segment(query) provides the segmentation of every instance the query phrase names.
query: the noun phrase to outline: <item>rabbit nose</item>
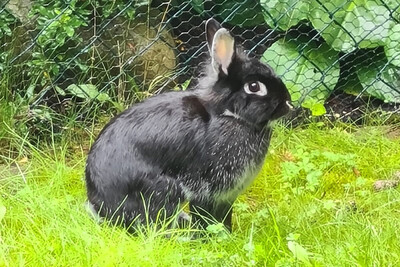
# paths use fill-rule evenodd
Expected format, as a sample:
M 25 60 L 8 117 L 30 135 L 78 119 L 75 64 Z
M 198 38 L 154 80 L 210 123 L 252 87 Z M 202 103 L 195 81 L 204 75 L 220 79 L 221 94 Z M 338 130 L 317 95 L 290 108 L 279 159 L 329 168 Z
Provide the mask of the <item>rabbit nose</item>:
M 294 109 L 294 108 L 290 101 L 286 101 L 286 105 L 288 106 L 290 110 Z

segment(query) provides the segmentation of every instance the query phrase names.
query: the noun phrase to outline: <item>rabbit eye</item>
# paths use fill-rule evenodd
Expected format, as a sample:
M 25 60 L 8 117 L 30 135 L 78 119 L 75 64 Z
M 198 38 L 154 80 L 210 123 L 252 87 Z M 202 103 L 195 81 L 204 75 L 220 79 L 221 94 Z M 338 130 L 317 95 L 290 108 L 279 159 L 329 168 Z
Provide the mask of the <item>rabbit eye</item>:
M 264 96 L 267 95 L 267 91 L 266 86 L 262 83 L 258 81 L 254 82 L 250 82 L 245 84 L 244 89 L 247 94 L 255 94 L 260 96 Z
M 260 89 L 259 84 L 256 82 L 254 82 L 249 85 L 249 90 L 252 92 L 258 92 Z

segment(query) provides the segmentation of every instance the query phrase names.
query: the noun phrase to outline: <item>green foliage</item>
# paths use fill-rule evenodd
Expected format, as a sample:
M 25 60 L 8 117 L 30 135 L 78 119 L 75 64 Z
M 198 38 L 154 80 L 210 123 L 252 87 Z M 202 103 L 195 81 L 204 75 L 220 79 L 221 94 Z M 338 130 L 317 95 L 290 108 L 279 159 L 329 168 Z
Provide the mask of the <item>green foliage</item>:
M 7 10 L 1 9 L 0 10 L 0 39 L 4 38 L 6 36 L 11 36 L 12 34 L 11 27 L 10 29 L 11 24 L 15 23 L 16 20 L 15 19 Z M 1 5 L 0 8 L 2 8 Z
M 311 111 L 311 115 L 316 116 L 321 116 L 327 113 L 324 105 L 322 104 L 324 103 L 319 102 L 315 99 L 310 99 L 308 100 L 303 102 L 301 105 Z
M 310 256 L 309 258 L 310 253 L 301 245 L 297 242 L 300 236 L 299 234 L 290 234 L 287 238 L 288 242 L 287 246 L 292 253 L 295 260 L 297 260 L 301 262 L 307 266 L 312 266 L 311 262 L 310 261 Z
M 399 22 L 400 4 L 397 0 L 391 0 L 387 2 L 375 0 L 371 1 L 359 0 L 352 1 L 342 0 L 332 0 L 268 1 L 261 1 L 266 22 L 272 27 L 285 31 L 300 24 L 310 25 L 320 34 L 326 43 L 316 48 L 312 48 L 315 56 L 309 59 L 310 49 L 306 48 L 315 41 L 298 37 L 295 41 L 286 41 L 290 36 L 280 40 L 271 46 L 264 54 L 264 60 L 275 68 L 282 77 L 288 87 L 295 101 L 310 109 L 314 115 L 319 115 L 324 112 L 321 105 L 337 86 L 339 79 L 339 60 L 337 51 L 349 55 L 356 52 L 358 56 L 362 57 L 364 52 L 372 56 L 372 61 L 360 62 L 355 67 L 360 83 L 360 87 L 357 80 L 351 81 L 354 88 L 362 87 L 362 92 L 388 102 L 400 102 L 398 87 L 400 83 L 400 26 Z M 376 55 L 365 49 L 372 49 L 383 46 L 387 58 Z M 353 73 L 345 72 L 348 76 L 341 77 L 345 82 L 355 78 Z M 349 57 L 341 56 L 342 61 Z M 321 69 L 316 71 L 316 65 Z
M 386 3 L 386 4 L 389 8 L 391 10 L 392 16 L 395 19 L 399 22 L 400 20 L 400 2 L 397 0 L 388 0 L 384 2 Z
M 82 39 L 75 36 L 75 30 L 82 26 L 87 26 L 86 22 L 90 11 L 83 9 L 76 9 L 76 1 L 71 1 L 67 7 L 62 10 L 56 5 L 51 9 L 40 4 L 34 7 L 33 15 L 39 15 L 38 19 L 37 28 L 43 30 L 38 37 L 38 43 L 46 52 L 51 54 L 55 52 L 51 50 L 64 45 L 66 40 L 79 41 Z
M 4 71 L 6 67 L 6 63 L 7 59 L 8 58 L 10 53 L 9 49 L 4 49 L 5 46 L 7 48 L 6 44 L 10 41 L 10 38 L 12 34 L 12 32 L 11 28 L 14 23 L 15 25 L 16 20 L 11 14 L 4 9 L 0 9 L 0 72 Z M 1 96 L 1 91 L 0 94 Z
M 85 1 L 38 0 L 32 2 L 32 7 L 29 14 L 31 29 L 29 35 L 21 31 L 22 27 L 10 14 L 5 8 L 0 11 L 0 38 L 7 45 L 0 45 L 0 72 L 2 71 L 1 95 L 8 95 L 12 106 L 20 113 L 15 115 L 22 118 L 19 123 L 31 131 L 46 137 L 46 132 L 53 126 L 58 129 L 67 128 L 66 124 L 80 117 L 90 122 L 94 114 L 99 114 L 98 107 L 102 106 L 106 112 L 124 109 L 125 104 L 117 96 L 115 83 L 110 83 L 109 69 L 103 62 L 99 63 L 100 57 L 96 46 L 88 46 L 92 34 L 89 29 L 95 18 L 99 28 L 112 16 L 118 15 L 131 21 L 135 16 L 135 11 L 138 6 L 149 3 L 145 1 L 105 1 L 101 0 Z M 34 42 L 32 46 L 27 48 L 28 42 Z M 97 75 L 102 71 L 108 75 Z M 31 41 L 31 36 L 35 35 L 35 40 Z
M 373 48 L 384 45 L 388 37 L 392 38 L 389 34 L 390 29 L 396 24 L 391 18 L 389 10 L 378 0 L 367 1 L 363 0 L 347 1 L 349 0 L 325 0 L 321 1 L 311 0 L 312 7 L 308 17 L 315 29 L 317 29 L 326 41 L 333 49 L 347 53 L 351 52 L 359 48 Z
M 255 2 L 251 0 L 233 1 L 217 0 L 212 3 L 213 7 L 211 12 L 207 12 L 214 17 L 218 18 L 226 23 L 233 25 L 240 25 L 246 27 L 250 27 L 258 25 L 264 22 L 262 12 L 262 8 L 259 2 Z M 204 13 L 204 1 L 200 0 L 189 1 L 191 5 L 196 12 L 201 14 Z M 180 0 L 172 3 L 177 4 L 181 4 L 184 0 Z
M 216 224 L 212 224 L 208 225 L 206 229 L 207 233 L 211 234 L 216 240 L 221 241 L 229 239 L 229 235 L 227 231 L 222 223 L 214 223 Z
M 219 0 L 214 1 L 215 7 L 214 15 L 221 17 L 223 20 L 232 25 L 240 25 L 244 27 L 251 27 L 259 24 L 263 22 L 262 9 L 259 3 L 252 0 L 233 1 Z
M 326 44 L 318 45 L 314 42 L 306 43 L 284 38 L 274 43 L 264 54 L 262 60 L 269 64 L 284 81 L 290 92 L 294 103 L 304 103 L 303 106 L 310 107 L 317 103 L 323 103 L 335 86 L 339 77 L 339 70 L 338 53 L 332 50 Z
M 43 0 L 36 1 L 31 11 L 31 16 L 37 16 L 36 26 L 40 31 L 37 39 L 38 45 L 34 47 L 32 55 L 32 60 L 28 61 L 28 65 L 30 68 L 29 76 L 34 77 L 38 76 L 39 82 L 42 86 L 48 83 L 49 79 L 54 79 L 59 74 L 60 68 L 59 61 L 66 61 L 70 59 L 74 56 L 73 51 L 69 51 L 69 46 L 77 47 L 82 40 L 77 31 L 80 27 L 86 26 L 89 19 L 90 12 L 87 8 L 91 5 L 89 1 L 85 2 L 83 6 L 77 6 L 79 0 L 74 0 L 67 3 L 63 1 L 52 1 Z
M 293 26 L 297 25 L 301 21 L 307 19 L 307 15 L 309 12 L 309 0 L 260 0 L 261 5 L 263 8 L 263 14 L 266 22 L 272 27 L 277 27 L 282 30 L 286 31 Z
M 110 97 L 105 93 L 100 93 L 94 85 L 90 84 L 84 84 L 80 85 L 72 84 L 65 89 L 73 95 L 79 98 L 81 98 L 87 100 L 96 100 L 100 102 L 110 101 Z
M 320 188 L 323 175 L 326 175 L 326 172 L 332 171 L 332 168 L 336 168 L 340 166 L 349 167 L 354 167 L 355 163 L 355 155 L 349 154 L 338 154 L 333 152 L 314 150 L 310 150 L 302 146 L 298 146 L 292 153 L 296 161 L 286 161 L 281 164 L 283 178 L 285 182 L 285 186 L 292 188 L 293 194 L 301 194 L 305 191 L 315 192 Z
M 390 38 L 387 38 L 387 43 L 385 47 L 385 52 L 388 59 L 390 63 L 398 67 L 400 67 L 400 41 L 399 43 L 400 37 L 400 24 L 396 24 L 393 28 L 392 26 L 391 32 L 389 34 Z
M 394 65 L 389 63 L 385 57 L 383 53 L 370 53 L 370 57 L 362 62 L 360 62 L 356 69 L 357 74 L 360 81 L 363 87 L 366 91 L 369 94 L 380 99 L 382 99 L 388 102 L 400 102 L 400 90 L 394 90 L 393 88 L 399 89 L 400 81 L 400 73 L 399 68 Z M 400 60 L 400 55 L 398 57 Z
M 91 84 L 82 84 L 78 85 L 74 84 L 70 84 L 65 90 L 65 91 L 58 87 L 56 87 L 60 95 L 64 95 L 68 93 L 84 101 L 83 103 L 90 104 L 88 103 L 93 102 L 103 104 L 112 104 L 113 107 L 120 112 L 125 108 L 117 101 L 113 101 L 111 97 L 106 93 L 98 91 L 96 86 Z
M 201 0 L 192 0 L 191 3 L 191 5 L 196 12 L 201 14 L 202 13 L 204 12 L 204 8 L 203 1 Z

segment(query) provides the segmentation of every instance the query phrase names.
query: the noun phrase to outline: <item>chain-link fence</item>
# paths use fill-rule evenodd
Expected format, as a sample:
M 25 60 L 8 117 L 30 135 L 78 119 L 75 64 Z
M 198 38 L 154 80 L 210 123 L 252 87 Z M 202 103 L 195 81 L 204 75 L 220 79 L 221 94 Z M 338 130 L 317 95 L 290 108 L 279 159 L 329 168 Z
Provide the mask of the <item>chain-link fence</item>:
M 26 103 L 26 109 L 21 109 L 31 118 L 37 118 L 41 121 L 59 116 L 75 114 L 74 119 L 85 118 L 97 107 L 111 108 L 121 110 L 127 105 L 164 90 L 183 90 L 200 76 L 201 64 L 207 55 L 204 33 L 204 21 L 213 16 L 232 31 L 238 41 L 251 56 L 259 57 L 274 68 L 290 90 L 294 103 L 315 115 L 326 114 L 333 117 L 359 119 L 368 107 L 377 108 L 398 113 L 400 100 L 400 0 L 243 0 L 239 1 L 217 0 L 124 1 L 120 0 L 6 0 L 0 7 L 0 63 L 2 94 L 11 94 L 14 102 Z

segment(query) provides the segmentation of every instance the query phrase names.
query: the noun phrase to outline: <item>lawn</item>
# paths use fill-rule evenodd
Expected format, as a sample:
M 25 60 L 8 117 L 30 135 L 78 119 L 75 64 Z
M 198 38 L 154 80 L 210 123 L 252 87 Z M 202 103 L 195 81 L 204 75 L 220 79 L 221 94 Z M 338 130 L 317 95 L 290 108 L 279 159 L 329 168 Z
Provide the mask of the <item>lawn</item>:
M 143 229 L 136 235 L 130 235 L 120 228 L 98 224 L 87 215 L 83 204 L 85 200 L 85 188 L 83 172 L 88 143 L 79 144 L 69 140 L 44 144 L 37 147 L 23 143 L 23 138 L 14 137 L 14 143 L 21 145 L 19 156 L 15 158 L 4 158 L 0 173 L 0 266 L 400 266 L 400 190 L 395 188 L 379 191 L 373 190 L 376 180 L 395 179 L 400 169 L 400 126 L 369 126 L 358 128 L 344 124 L 328 125 L 321 123 L 312 123 L 301 128 L 289 129 L 277 125 L 264 167 L 255 182 L 237 201 L 234 208 L 234 229 L 232 234 L 228 234 L 218 225 L 209 226 L 209 238 L 197 240 L 184 239 L 194 230 Z

